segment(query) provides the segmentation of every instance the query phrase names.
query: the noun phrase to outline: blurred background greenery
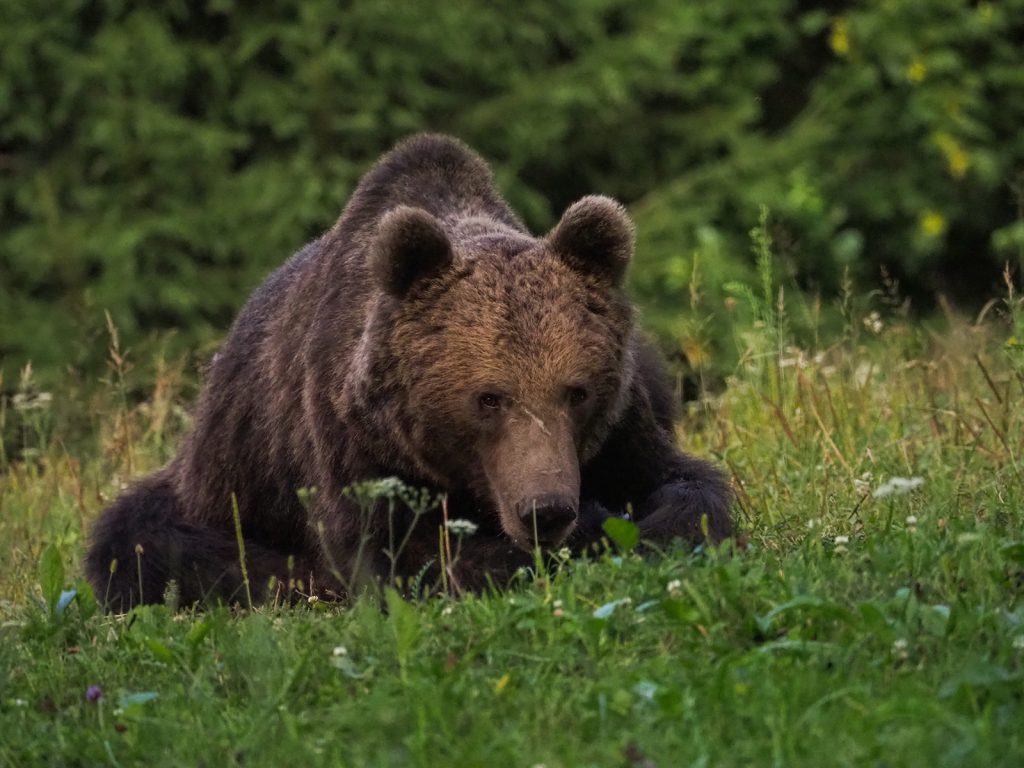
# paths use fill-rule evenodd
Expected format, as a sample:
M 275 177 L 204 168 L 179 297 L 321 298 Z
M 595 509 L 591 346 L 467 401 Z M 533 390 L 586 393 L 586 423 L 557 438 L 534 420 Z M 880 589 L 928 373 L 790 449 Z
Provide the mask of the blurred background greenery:
M 927 312 L 939 296 L 973 309 L 1000 292 L 1002 265 L 1024 262 L 1024 0 L 974 3 L 957 0 L 882 0 L 875 2 L 608 0 L 419 3 L 359 0 L 338 4 L 291 0 L 246 5 L 228 0 L 178 0 L 149 4 L 104 0 L 0 0 L 0 361 L 5 389 L 12 390 L 27 360 L 44 382 L 73 371 L 87 380 L 102 371 L 108 349 L 106 311 L 137 360 L 152 359 L 152 348 L 207 357 L 249 292 L 290 253 L 332 223 L 364 169 L 397 139 L 421 129 L 451 132 L 471 144 L 494 164 L 502 190 L 535 231 L 544 232 L 572 200 L 591 191 L 616 196 L 631 208 L 641 233 L 632 286 L 646 319 L 675 357 L 721 374 L 736 362 L 731 336 L 752 318 L 739 286 L 758 280 L 748 232 L 767 205 L 777 280 L 786 288 L 795 326 L 828 322 L 817 310 L 850 286 Z

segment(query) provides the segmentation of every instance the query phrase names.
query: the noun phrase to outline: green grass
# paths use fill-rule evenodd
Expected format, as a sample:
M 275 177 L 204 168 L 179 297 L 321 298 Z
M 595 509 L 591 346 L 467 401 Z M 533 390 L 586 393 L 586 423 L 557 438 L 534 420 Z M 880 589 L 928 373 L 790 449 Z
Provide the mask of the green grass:
M 123 361 L 108 387 L 88 395 L 78 389 L 9 403 L 2 415 L 7 442 L 0 484 L 0 765 L 182 765 L 679 766 L 683 765 L 1020 766 L 1024 758 L 1024 356 L 1005 326 L 1014 324 L 1010 311 L 978 325 L 950 319 L 936 332 L 889 317 L 875 336 L 851 319 L 842 338 L 820 342 L 816 355 L 790 347 L 781 312 L 762 312 L 763 325 L 744 340 L 745 362 L 723 393 L 693 406 L 679 427 L 684 445 L 727 466 L 737 484 L 740 543 L 717 551 L 613 556 L 571 562 L 554 574 L 532 574 L 498 594 L 380 606 L 368 597 L 349 607 L 306 603 L 289 609 L 213 610 L 199 614 L 149 607 L 122 618 L 95 615 L 84 592 L 61 609 L 59 592 L 76 584 L 84 530 L 121 483 L 165 460 L 185 425 L 181 370 L 162 366 L 155 384 L 135 381 Z M 892 477 L 923 478 L 919 488 L 876 498 L 872 494 Z M 147 390 L 138 406 L 124 392 Z M 103 690 L 98 701 L 85 698 L 91 685 Z

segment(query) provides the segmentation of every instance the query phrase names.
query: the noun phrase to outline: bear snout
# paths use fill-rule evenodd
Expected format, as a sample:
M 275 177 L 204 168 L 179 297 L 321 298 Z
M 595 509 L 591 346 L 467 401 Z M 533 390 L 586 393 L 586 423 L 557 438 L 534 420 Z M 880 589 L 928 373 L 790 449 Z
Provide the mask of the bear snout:
M 575 527 L 578 511 L 578 501 L 567 496 L 555 495 L 546 495 L 517 504 L 517 513 L 530 538 L 535 539 L 535 543 L 544 546 L 555 546 L 561 543 Z

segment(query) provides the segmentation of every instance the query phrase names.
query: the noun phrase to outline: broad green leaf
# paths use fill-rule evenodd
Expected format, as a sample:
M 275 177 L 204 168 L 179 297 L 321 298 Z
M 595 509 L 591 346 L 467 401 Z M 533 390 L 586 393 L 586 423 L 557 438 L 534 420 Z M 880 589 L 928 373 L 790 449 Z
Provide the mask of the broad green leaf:
M 194 623 L 186 635 L 186 643 L 193 648 L 197 647 L 209 633 L 212 627 L 209 621 L 201 620 Z
M 392 588 L 386 588 L 385 597 L 389 616 L 394 632 L 396 644 L 396 649 L 401 665 L 405 666 L 416 644 L 419 634 L 419 620 L 416 610 L 411 606 Z
M 631 521 L 620 518 L 611 517 L 604 521 L 602 528 L 612 542 L 622 551 L 629 551 L 636 547 L 640 540 L 640 534 L 639 527 Z
M 77 579 L 74 586 L 76 593 L 75 602 L 77 606 L 80 617 L 84 620 L 88 620 L 95 615 L 98 606 L 94 591 L 91 585 L 83 579 Z
M 173 653 L 169 647 L 162 642 L 154 638 L 146 638 L 146 645 L 159 660 L 167 662 L 173 661 Z
M 64 567 L 61 555 L 56 546 L 50 545 L 44 551 L 40 560 L 39 571 L 39 581 L 43 596 L 51 614 L 55 614 L 61 595 L 64 579 Z

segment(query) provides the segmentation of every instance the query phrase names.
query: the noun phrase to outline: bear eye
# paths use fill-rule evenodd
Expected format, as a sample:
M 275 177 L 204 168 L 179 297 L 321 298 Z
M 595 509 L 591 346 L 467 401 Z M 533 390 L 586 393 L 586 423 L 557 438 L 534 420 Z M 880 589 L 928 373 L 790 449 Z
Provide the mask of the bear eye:
M 583 387 L 570 387 L 568 393 L 568 399 L 571 406 L 578 406 L 584 403 L 588 397 L 588 393 Z
M 478 398 L 478 403 L 482 410 L 491 411 L 499 409 L 501 404 L 501 396 L 493 393 L 483 393 Z

